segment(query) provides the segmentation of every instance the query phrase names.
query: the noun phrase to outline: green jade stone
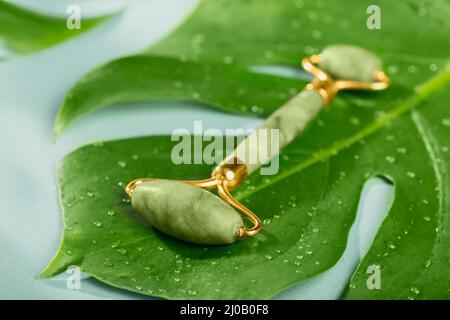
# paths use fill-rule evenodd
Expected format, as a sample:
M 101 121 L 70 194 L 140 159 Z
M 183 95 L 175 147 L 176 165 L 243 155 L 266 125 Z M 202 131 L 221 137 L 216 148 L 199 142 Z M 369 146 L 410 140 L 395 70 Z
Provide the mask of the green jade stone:
M 243 220 L 239 213 L 233 209 L 230 205 L 212 193 L 201 188 L 180 182 L 165 180 L 156 180 L 139 184 L 133 192 L 131 200 L 133 208 L 143 215 L 152 226 L 163 232 L 179 239 L 198 244 L 213 245 L 229 244 L 237 241 L 237 230 L 243 226 Z
M 319 67 L 336 79 L 361 81 L 364 82 L 373 82 L 374 80 L 375 73 L 381 69 L 382 63 L 380 59 L 369 51 L 359 47 L 348 45 L 339 44 L 326 47 L 320 54 L 320 58 Z

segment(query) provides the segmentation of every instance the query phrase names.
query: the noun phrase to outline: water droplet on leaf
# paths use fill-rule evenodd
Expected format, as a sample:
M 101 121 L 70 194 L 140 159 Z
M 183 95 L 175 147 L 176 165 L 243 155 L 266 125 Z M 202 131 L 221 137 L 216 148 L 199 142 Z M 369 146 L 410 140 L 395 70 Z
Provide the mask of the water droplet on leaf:
M 102 225 L 102 222 L 98 221 L 94 221 L 93 224 L 97 227 L 102 227 L 103 223 Z

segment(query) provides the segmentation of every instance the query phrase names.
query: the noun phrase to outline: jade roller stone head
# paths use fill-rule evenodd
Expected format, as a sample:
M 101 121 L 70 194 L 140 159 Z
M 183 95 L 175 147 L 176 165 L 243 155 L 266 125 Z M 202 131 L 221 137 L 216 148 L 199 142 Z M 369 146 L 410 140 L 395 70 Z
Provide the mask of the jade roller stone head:
M 319 67 L 331 75 L 334 79 L 342 79 L 366 82 L 371 82 L 374 80 L 376 72 L 381 70 L 382 63 L 380 59 L 370 52 L 360 47 L 349 45 L 340 44 L 326 47 L 320 54 L 320 58 Z
M 163 232 L 179 239 L 194 243 L 209 245 L 228 244 L 237 240 L 238 229 L 243 226 L 243 220 L 239 213 L 232 208 L 229 204 L 212 193 L 200 188 L 181 182 L 165 180 L 156 180 L 143 183 L 136 187 L 131 198 L 133 208 L 140 212 L 151 225 Z

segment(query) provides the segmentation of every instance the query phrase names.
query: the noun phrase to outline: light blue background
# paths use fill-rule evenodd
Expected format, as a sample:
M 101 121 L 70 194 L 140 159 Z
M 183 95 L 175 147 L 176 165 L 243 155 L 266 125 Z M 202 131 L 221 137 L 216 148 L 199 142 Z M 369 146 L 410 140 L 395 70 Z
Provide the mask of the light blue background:
M 176 128 L 192 128 L 194 120 L 203 120 L 205 128 L 247 128 L 260 125 L 261 119 L 226 114 L 190 103 L 170 102 L 153 102 L 113 106 L 94 113 L 80 120 L 64 134 L 55 144 L 52 140 L 52 129 L 55 115 L 66 92 L 81 76 L 93 68 L 116 58 L 132 54 L 150 46 L 180 23 L 196 4 L 194 0 L 103 1 L 83 0 L 74 1 L 58 0 L 14 1 L 34 10 L 65 17 L 66 6 L 70 4 L 79 4 L 85 17 L 121 9 L 122 13 L 87 33 L 59 45 L 37 53 L 0 62 L 0 179 L 1 210 L 0 217 L 0 299 L 123 299 L 144 297 L 107 286 L 87 276 L 83 277 L 81 290 L 70 290 L 66 288 L 67 273 L 49 280 L 37 280 L 36 276 L 58 249 L 62 227 L 62 222 L 55 183 L 55 173 L 58 160 L 66 153 L 80 146 L 94 141 L 145 135 L 169 133 Z M 345 288 L 354 270 L 369 246 L 389 206 L 392 188 L 378 180 L 368 182 L 363 192 L 356 221 L 351 230 L 347 248 L 339 263 L 330 270 L 281 294 L 277 298 L 292 299 L 337 299 Z

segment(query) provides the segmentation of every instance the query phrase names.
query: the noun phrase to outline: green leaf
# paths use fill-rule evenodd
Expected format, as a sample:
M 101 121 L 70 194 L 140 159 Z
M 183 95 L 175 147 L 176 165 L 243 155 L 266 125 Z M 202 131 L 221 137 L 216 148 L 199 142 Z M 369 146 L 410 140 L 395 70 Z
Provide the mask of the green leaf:
M 370 30 L 365 27 L 367 2 L 279 1 L 234 0 L 230 1 L 203 1 L 195 13 L 176 31 L 144 55 L 117 60 L 90 73 L 71 90 L 58 116 L 56 134 L 87 112 L 118 102 L 164 99 L 192 100 L 234 112 L 256 110 L 258 114 L 266 115 L 302 87 L 291 79 L 253 73 L 249 66 L 265 64 L 286 64 L 294 66 L 305 55 L 320 51 L 326 45 L 341 42 L 357 44 L 379 53 L 392 80 L 391 88 L 383 92 L 350 92 L 340 94 L 307 130 L 282 152 L 279 174 L 268 177 L 253 175 L 235 192 L 236 197 L 266 221 L 263 234 L 229 246 L 204 248 L 176 240 L 150 228 L 131 208 L 122 189 L 127 182 L 138 177 L 155 177 L 179 179 L 206 178 L 212 167 L 195 165 L 174 166 L 169 158 L 173 144 L 168 137 L 149 137 L 108 142 L 84 147 L 68 155 L 62 162 L 59 178 L 65 226 L 61 248 L 42 274 L 45 278 L 59 273 L 72 264 L 79 265 L 84 271 L 111 285 L 146 294 L 168 298 L 268 298 L 283 290 L 330 268 L 339 260 L 345 248 L 349 229 L 354 221 L 359 194 L 365 182 L 376 175 L 394 183 L 395 195 L 391 208 L 366 256 L 358 267 L 344 296 L 349 299 L 426 298 L 450 299 L 448 267 L 450 256 L 450 170 L 449 143 L 450 119 L 448 111 L 450 73 L 448 53 L 450 49 L 448 21 L 450 7 L 447 1 L 375 1 L 382 9 L 382 30 Z M 369 265 L 381 266 L 381 290 L 369 290 L 366 284 Z
M 64 240 L 56 256 L 41 275 L 47 277 L 64 271 L 67 266 L 75 264 L 102 281 L 121 288 L 167 298 L 267 298 L 296 283 L 328 269 L 336 263 L 345 247 L 348 231 L 354 219 L 359 194 L 365 181 L 372 176 L 384 176 L 395 184 L 394 204 L 362 266 L 374 263 L 383 267 L 384 290 L 373 292 L 355 284 L 348 297 L 407 298 L 411 286 L 419 279 L 411 276 L 421 273 L 424 283 L 416 284 L 424 297 L 444 298 L 449 296 L 446 284 L 437 290 L 435 280 L 447 277 L 449 232 L 448 215 L 448 158 L 443 155 L 449 148 L 444 144 L 450 130 L 448 119 L 439 116 L 448 106 L 440 100 L 413 110 L 450 81 L 450 72 L 446 71 L 433 79 L 406 100 L 389 105 L 386 113 L 378 117 L 372 116 L 374 110 L 361 108 L 358 126 L 352 119 L 339 119 L 350 111 L 349 103 L 334 106 L 340 112 L 326 111 L 310 129 L 283 152 L 280 166 L 282 170 L 277 176 L 263 178 L 254 174 L 238 191 L 236 196 L 266 221 L 264 232 L 259 236 L 228 246 L 205 248 L 176 240 L 150 228 L 132 209 L 123 190 L 124 184 L 137 177 L 161 177 L 177 179 L 194 179 L 208 177 L 211 167 L 192 165 L 174 166 L 169 157 L 174 144 L 169 137 L 151 137 L 109 142 L 85 147 L 66 157 L 60 170 L 60 187 L 65 219 Z M 311 153 L 319 135 L 334 144 Z M 345 135 L 337 133 L 344 124 L 354 127 Z M 407 264 L 409 270 L 400 277 L 397 268 L 404 270 Z M 365 285 L 365 273 L 361 271 L 361 282 Z M 402 277 L 403 283 L 388 284 Z M 434 279 L 427 283 L 424 274 Z M 277 271 L 268 275 L 267 268 Z
M 81 29 L 69 30 L 66 25 L 66 19 L 42 15 L 25 9 L 1 0 L 0 3 L 0 41 L 3 41 L 10 50 L 20 54 L 28 53 L 43 49 L 68 39 L 90 29 L 108 17 L 104 17 L 91 19 L 82 19 L 81 24 Z
M 135 56 L 114 61 L 105 68 L 101 68 L 86 75 L 67 96 L 63 108 L 58 112 L 54 133 L 56 137 L 75 120 L 86 113 L 115 103 L 126 102 L 134 102 L 154 100 L 191 100 L 225 110 L 233 112 L 245 112 L 268 115 L 286 100 L 298 92 L 298 80 L 253 73 L 237 66 L 231 66 L 212 64 L 201 64 L 193 62 L 184 62 L 178 59 L 168 57 L 146 56 Z

